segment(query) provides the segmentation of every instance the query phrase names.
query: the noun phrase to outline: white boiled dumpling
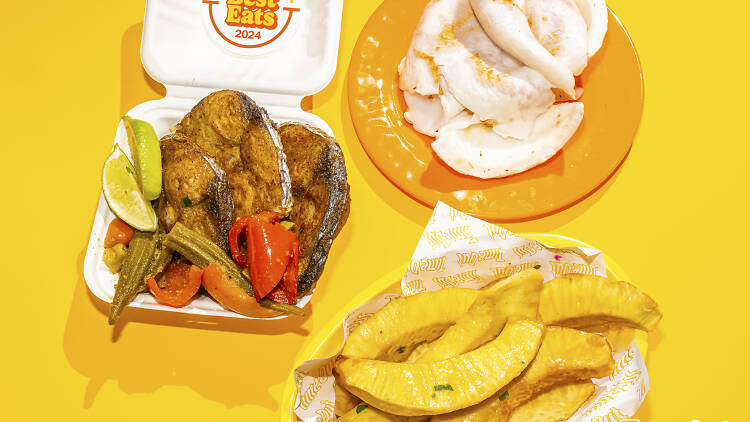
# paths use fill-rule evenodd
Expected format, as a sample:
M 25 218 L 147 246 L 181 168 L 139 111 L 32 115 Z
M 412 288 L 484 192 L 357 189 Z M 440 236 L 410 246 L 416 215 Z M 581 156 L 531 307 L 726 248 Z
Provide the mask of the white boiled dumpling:
M 587 26 L 588 32 L 588 58 L 592 57 L 601 47 L 607 31 L 608 23 L 608 13 L 606 4 L 604 0 L 574 0 Z
M 526 65 L 539 72 L 555 87 L 563 91 L 571 98 L 575 98 L 575 80 L 573 74 L 565 64 L 558 60 L 547 50 L 542 46 L 533 33 L 529 25 L 528 18 L 523 9 L 525 4 L 511 1 L 481 0 L 469 0 L 477 18 L 491 40 L 504 50 Z
M 398 69 L 399 73 L 399 86 L 401 90 L 411 93 L 426 96 L 439 94 L 439 77 L 437 72 L 437 68 L 431 56 L 427 56 L 426 54 L 415 49 L 414 45 L 417 40 L 419 35 L 415 33 L 412 43 L 405 57 L 401 62 Z
M 525 139 L 529 137 L 536 118 L 554 103 L 554 95 L 551 90 L 552 86 L 541 74 L 515 59 L 492 42 L 474 17 L 467 1 L 463 0 L 466 11 L 444 31 L 440 47 L 435 54 L 435 60 L 451 92 L 460 103 L 477 115 L 480 120 L 492 122 L 493 128 L 498 134 L 519 139 Z
M 524 140 L 530 135 L 535 119 L 555 101 L 550 84 L 542 75 L 518 61 L 503 51 L 487 37 L 475 17 L 468 0 L 438 0 L 428 4 L 414 34 L 407 57 L 400 66 L 400 86 L 406 92 L 417 93 L 423 96 L 439 95 L 444 117 L 455 111 L 453 99 L 478 115 L 481 120 L 490 121 L 498 134 Z M 420 99 L 410 96 L 407 100 L 409 107 L 408 118 L 421 133 L 432 131 L 436 121 L 440 121 L 436 99 Z M 425 110 L 416 110 L 412 107 L 425 107 Z
M 465 109 L 450 93 L 446 87 L 442 89 L 443 94 L 425 96 L 418 93 L 412 93 L 404 90 L 404 96 L 407 106 L 407 110 L 404 114 L 404 118 L 413 125 L 414 129 L 421 133 L 432 137 L 436 137 L 441 127 L 462 111 Z M 441 77 L 441 86 L 445 86 L 445 82 Z
M 460 173 L 485 179 L 504 177 L 525 171 L 547 161 L 559 151 L 575 133 L 583 118 L 584 107 L 581 102 L 557 104 L 551 107 L 537 119 L 532 134 L 528 139 L 521 141 L 499 135 L 485 124 L 478 123 L 470 113 L 464 111 L 442 128 L 438 137 L 431 145 L 436 154 L 447 164 Z
M 561 62 L 575 75 L 581 75 L 588 62 L 588 36 L 587 25 L 576 4 L 571 0 L 526 0 L 525 11 L 533 33 L 542 46 Z
M 442 29 L 442 23 L 450 18 L 445 13 L 447 9 L 438 7 L 431 2 L 426 8 L 418 26 L 414 33 L 406 55 L 399 65 L 399 87 L 403 91 L 407 109 L 404 116 L 406 120 L 412 124 L 415 130 L 426 135 L 435 137 L 440 127 L 464 109 L 464 108 L 449 91 L 445 82 L 440 76 L 438 68 L 431 54 L 435 47 L 434 36 Z

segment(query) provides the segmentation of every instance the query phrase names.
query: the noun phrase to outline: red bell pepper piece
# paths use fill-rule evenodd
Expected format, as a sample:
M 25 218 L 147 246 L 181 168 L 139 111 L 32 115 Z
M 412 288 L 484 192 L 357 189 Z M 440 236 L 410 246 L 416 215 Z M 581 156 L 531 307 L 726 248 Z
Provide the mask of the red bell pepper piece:
M 247 268 L 247 253 L 240 248 L 240 242 L 245 236 L 250 219 L 250 215 L 239 219 L 232 225 L 228 234 L 228 242 L 232 258 L 240 267 Z
M 292 256 L 284 273 L 281 283 L 276 286 L 269 294 L 269 298 L 279 303 L 292 304 L 296 303 L 298 279 L 299 255 L 299 244 L 298 240 L 295 236 L 292 246 Z
M 296 303 L 299 259 L 299 242 L 296 236 L 279 224 L 279 215 L 269 212 L 239 218 L 231 228 L 229 234 L 229 246 L 233 259 L 241 266 L 249 268 L 256 301 L 268 296 L 273 300 L 280 303 L 292 304 Z M 245 254 L 240 245 L 244 234 L 248 254 Z
M 243 249 L 240 246 L 241 241 L 246 238 L 247 229 L 250 222 L 253 218 L 259 218 L 270 223 L 278 222 L 279 218 L 277 214 L 269 212 L 264 212 L 258 215 L 246 216 L 239 219 L 232 225 L 228 234 L 228 241 L 231 255 L 234 261 L 240 266 L 244 268 L 248 267 L 247 255 Z

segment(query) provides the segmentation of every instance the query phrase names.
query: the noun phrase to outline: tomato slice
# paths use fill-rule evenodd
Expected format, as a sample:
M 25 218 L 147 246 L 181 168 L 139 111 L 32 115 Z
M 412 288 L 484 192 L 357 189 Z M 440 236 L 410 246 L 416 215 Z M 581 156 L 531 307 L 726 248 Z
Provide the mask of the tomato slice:
M 128 246 L 134 234 L 134 230 L 122 220 L 116 217 L 109 225 L 107 231 L 104 242 L 104 248 L 110 248 L 118 244 L 122 244 Z
M 210 265 L 204 270 L 202 279 L 203 285 L 208 293 L 223 306 L 233 311 L 247 316 L 267 318 L 279 315 L 282 313 L 264 307 L 259 304 L 253 296 L 249 295 L 233 281 L 229 278 L 220 266 L 214 263 Z
M 148 278 L 147 283 L 150 291 L 159 303 L 174 307 L 181 307 L 188 303 L 193 296 L 197 293 L 201 285 L 203 271 L 198 266 L 183 264 L 174 264 L 169 266 L 165 272 L 165 277 L 166 285 L 163 289 L 159 287 L 154 278 Z

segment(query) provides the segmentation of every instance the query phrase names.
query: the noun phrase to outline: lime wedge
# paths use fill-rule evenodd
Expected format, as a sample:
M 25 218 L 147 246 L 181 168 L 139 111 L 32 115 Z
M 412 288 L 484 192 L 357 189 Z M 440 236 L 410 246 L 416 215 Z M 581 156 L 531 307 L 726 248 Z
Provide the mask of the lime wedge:
M 134 119 L 125 115 L 122 119 L 128 136 L 128 140 L 138 183 L 144 195 L 147 200 L 155 200 L 160 196 L 162 184 L 162 176 L 160 146 L 157 136 L 151 124 L 145 121 Z
M 140 231 L 155 231 L 157 227 L 157 218 L 154 210 L 149 201 L 145 199 L 139 187 L 136 177 L 136 171 L 123 151 L 117 145 L 105 162 L 102 175 L 103 192 L 108 205 L 115 214 L 129 225 Z

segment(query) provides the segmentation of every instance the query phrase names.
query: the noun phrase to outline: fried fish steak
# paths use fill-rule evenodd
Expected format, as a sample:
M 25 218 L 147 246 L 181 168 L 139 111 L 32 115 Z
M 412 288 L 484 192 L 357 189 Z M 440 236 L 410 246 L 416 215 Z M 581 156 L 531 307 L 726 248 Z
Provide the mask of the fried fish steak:
M 299 237 L 300 249 L 298 295 L 303 295 L 309 292 L 323 270 L 332 242 L 348 217 L 350 205 L 349 188 L 343 154 L 337 142 L 318 129 L 301 123 L 284 123 L 278 128 L 291 177 L 292 190 L 294 201 L 290 218 L 295 225 L 292 230 Z
M 288 215 L 293 204 L 290 176 L 279 135 L 267 113 L 245 94 L 237 91 L 224 90 L 212 93 L 200 101 L 182 120 L 178 126 L 177 133 L 185 136 L 192 140 L 216 162 L 226 173 L 233 197 L 235 209 L 234 213 L 237 218 L 265 211 L 277 212 L 283 217 Z
M 199 232 L 222 247 L 226 247 L 228 232 L 234 220 L 234 204 L 226 173 L 216 165 L 215 160 L 211 157 L 189 138 L 181 134 L 177 133 L 162 137 L 160 148 L 162 157 L 163 190 L 157 204 L 157 214 L 161 227 L 167 231 L 178 221 Z

